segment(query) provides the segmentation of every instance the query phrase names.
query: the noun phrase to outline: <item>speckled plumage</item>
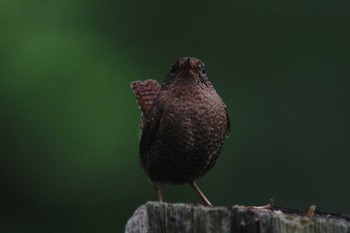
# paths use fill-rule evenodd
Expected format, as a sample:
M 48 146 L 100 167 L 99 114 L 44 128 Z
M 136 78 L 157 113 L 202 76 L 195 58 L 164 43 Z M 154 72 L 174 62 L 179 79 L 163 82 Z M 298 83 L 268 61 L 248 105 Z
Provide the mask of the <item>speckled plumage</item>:
M 143 113 L 142 134 L 140 144 L 140 162 L 150 179 L 157 184 L 173 184 L 192 183 L 213 167 L 223 146 L 225 138 L 228 136 L 230 125 L 226 107 L 205 74 L 204 63 L 198 59 L 185 57 L 175 61 L 169 74 L 160 88 L 155 80 L 138 81 L 130 83 Z

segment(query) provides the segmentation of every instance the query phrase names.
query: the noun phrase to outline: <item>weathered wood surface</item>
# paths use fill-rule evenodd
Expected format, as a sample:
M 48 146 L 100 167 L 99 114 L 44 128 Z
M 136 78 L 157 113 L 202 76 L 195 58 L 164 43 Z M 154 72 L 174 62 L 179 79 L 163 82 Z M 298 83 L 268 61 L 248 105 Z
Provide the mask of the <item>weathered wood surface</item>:
M 211 207 L 198 206 L 187 204 L 176 204 L 153 202 L 149 202 L 139 207 L 128 221 L 125 230 L 126 233 L 212 233 L 220 232 L 225 233 L 233 232 L 256 233 L 337 233 L 350 233 L 350 222 L 348 218 L 317 214 L 313 217 L 307 217 L 306 215 L 290 214 L 284 213 L 280 210 L 264 210 L 238 206 L 228 207 Z

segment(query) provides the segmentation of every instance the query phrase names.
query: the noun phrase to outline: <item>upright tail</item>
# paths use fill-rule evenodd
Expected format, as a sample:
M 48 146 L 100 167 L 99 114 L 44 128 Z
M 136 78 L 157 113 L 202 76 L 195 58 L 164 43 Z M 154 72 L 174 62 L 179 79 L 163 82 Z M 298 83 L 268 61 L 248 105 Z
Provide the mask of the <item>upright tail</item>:
M 131 88 L 133 91 L 136 97 L 136 99 L 140 108 L 142 113 L 141 120 L 141 128 L 142 128 L 144 120 L 147 118 L 150 111 L 152 107 L 154 102 L 158 95 L 160 91 L 161 86 L 160 85 L 157 81 L 149 79 L 150 80 L 140 81 L 135 81 L 130 83 Z

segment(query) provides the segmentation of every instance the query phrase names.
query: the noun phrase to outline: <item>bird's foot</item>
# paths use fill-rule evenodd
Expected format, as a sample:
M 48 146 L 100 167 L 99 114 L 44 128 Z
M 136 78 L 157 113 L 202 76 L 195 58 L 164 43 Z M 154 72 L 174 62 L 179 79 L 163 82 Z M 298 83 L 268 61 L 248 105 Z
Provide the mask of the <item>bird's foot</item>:
M 265 210 L 270 210 L 272 209 L 274 204 L 274 200 L 272 199 L 270 199 L 269 203 L 267 205 L 259 206 L 248 206 L 248 208 L 258 209 Z

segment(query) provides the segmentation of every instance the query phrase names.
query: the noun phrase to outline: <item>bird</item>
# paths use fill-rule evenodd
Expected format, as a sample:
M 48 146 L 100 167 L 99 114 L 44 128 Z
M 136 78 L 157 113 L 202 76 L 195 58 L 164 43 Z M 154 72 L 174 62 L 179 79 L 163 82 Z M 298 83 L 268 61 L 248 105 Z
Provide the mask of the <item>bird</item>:
M 174 61 L 162 85 L 155 80 L 134 81 L 129 84 L 135 96 L 141 112 L 140 127 L 142 131 L 140 141 L 139 150 L 140 164 L 149 178 L 153 183 L 158 195 L 159 202 L 163 202 L 163 190 L 165 185 L 190 184 L 206 206 L 213 206 L 199 188 L 195 181 L 213 168 L 223 147 L 224 143 L 230 132 L 230 121 L 227 108 L 222 99 L 217 93 L 206 73 L 205 64 L 199 59 L 192 57 L 183 57 Z

